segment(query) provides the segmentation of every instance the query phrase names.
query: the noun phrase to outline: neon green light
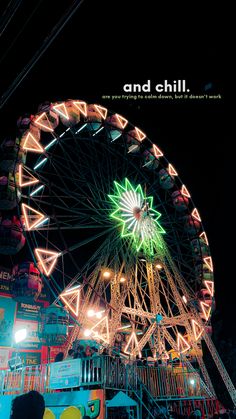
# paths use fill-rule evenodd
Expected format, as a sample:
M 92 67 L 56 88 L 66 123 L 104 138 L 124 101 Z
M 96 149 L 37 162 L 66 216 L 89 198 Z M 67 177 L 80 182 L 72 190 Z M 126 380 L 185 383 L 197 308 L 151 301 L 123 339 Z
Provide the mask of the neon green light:
M 114 195 L 107 195 L 112 202 L 114 210 L 110 216 L 117 221 L 121 229 L 121 238 L 129 238 L 136 252 L 142 251 L 144 253 L 148 256 L 152 256 L 163 248 L 163 240 L 162 236 L 165 232 L 158 220 L 161 216 L 161 214 L 153 208 L 153 196 L 146 197 L 140 184 L 134 187 L 126 177 L 122 183 L 122 185 L 114 180 Z

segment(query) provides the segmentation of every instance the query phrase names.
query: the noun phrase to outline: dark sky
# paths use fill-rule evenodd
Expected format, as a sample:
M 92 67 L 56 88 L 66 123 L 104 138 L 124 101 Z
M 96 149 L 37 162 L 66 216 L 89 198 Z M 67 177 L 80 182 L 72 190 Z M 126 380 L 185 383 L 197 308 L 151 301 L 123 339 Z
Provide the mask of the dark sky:
M 97 1 L 85 0 L 74 16 L 7 101 L 0 111 L 1 127 L 1 139 L 15 132 L 15 122 L 18 116 L 25 112 L 34 113 L 41 102 L 72 98 L 99 103 L 121 114 L 145 131 L 150 139 L 157 143 L 176 168 L 182 180 L 188 187 L 201 216 L 210 242 L 215 268 L 216 292 L 216 306 L 221 310 L 227 334 L 236 333 L 228 319 L 234 312 L 234 294 L 230 290 L 234 284 L 233 254 L 234 232 L 234 189 L 233 174 L 234 158 L 232 147 L 233 112 L 230 102 L 232 94 L 230 52 L 230 23 L 223 32 L 224 20 L 221 9 L 207 9 L 199 4 L 192 4 L 189 10 L 166 3 L 165 7 L 152 1 L 141 2 L 139 6 L 136 1 Z M 23 1 L 0 39 L 0 96 L 4 94 L 20 72 L 40 47 L 72 1 L 61 2 L 53 0 Z M 149 78 L 153 85 L 165 79 L 171 80 L 186 79 L 192 94 L 221 94 L 221 100 L 155 101 L 141 101 L 103 100 L 102 95 L 122 94 L 122 86 L 126 83 L 145 83 Z M 2 15 L 8 1 L 0 0 L 0 11 Z

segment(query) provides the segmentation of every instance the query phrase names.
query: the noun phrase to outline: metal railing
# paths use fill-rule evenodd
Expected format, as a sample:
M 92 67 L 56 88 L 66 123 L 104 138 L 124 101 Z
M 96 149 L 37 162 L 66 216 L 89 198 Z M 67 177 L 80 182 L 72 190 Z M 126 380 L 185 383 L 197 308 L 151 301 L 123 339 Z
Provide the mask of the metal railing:
M 81 387 L 85 388 L 95 386 L 106 388 L 127 390 L 131 388 L 137 390 L 140 382 L 142 382 L 154 398 L 184 398 L 208 397 L 200 382 L 200 378 L 197 372 L 188 371 L 184 368 L 174 369 L 170 366 L 137 366 L 137 364 L 108 356 L 98 356 L 90 358 L 84 358 L 77 360 L 79 363 L 77 384 L 71 387 Z M 10 371 L 0 371 L 0 394 L 18 394 L 27 392 L 31 390 L 36 390 L 42 393 L 53 392 L 57 389 L 68 388 L 65 376 L 65 388 L 61 382 L 59 387 L 50 386 L 51 374 L 53 368 L 53 364 L 43 364 L 38 366 L 24 367 L 20 370 Z M 61 362 L 55 363 L 59 366 L 66 367 L 66 363 L 71 361 L 66 360 Z

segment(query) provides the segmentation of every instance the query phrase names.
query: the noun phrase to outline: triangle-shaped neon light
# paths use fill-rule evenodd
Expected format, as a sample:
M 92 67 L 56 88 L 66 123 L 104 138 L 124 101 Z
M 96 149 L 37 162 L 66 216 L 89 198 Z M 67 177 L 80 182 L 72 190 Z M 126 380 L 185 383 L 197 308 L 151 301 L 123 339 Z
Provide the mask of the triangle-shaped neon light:
M 64 303 L 73 314 L 77 317 L 79 313 L 80 294 L 80 289 L 76 288 L 78 289 L 73 289 L 71 290 L 69 289 L 61 294 L 60 293 L 60 297 Z
M 212 259 L 209 255 L 209 257 L 206 257 L 203 259 L 205 263 L 208 267 L 211 272 L 213 272 L 213 266 Z
M 175 169 L 171 164 L 169 164 L 168 169 L 169 174 L 172 176 L 178 176 L 178 174 Z
M 109 327 L 107 315 L 100 320 L 91 328 L 92 334 L 95 338 L 98 338 L 105 342 L 109 344 Z M 105 336 L 104 338 L 104 333 L 101 333 L 105 326 L 106 329 Z M 100 333 L 96 330 L 98 326 L 99 326 Z M 103 326 L 101 329 L 101 325 L 103 322 Z
M 185 185 L 182 185 L 181 192 L 181 194 L 189 198 L 190 198 L 191 195 L 190 194 L 188 190 Z
M 205 280 L 204 283 L 207 289 L 212 297 L 214 296 L 214 282 L 212 281 Z
M 66 119 L 69 120 L 69 117 L 67 109 L 65 104 L 64 102 L 53 106 L 52 110 L 53 109 L 56 112 L 61 116 Z
M 191 215 L 193 215 L 191 216 L 200 222 L 201 222 L 201 219 L 198 211 L 195 207 L 194 210 L 193 210 Z
M 54 131 L 49 120 L 47 115 L 46 112 L 44 112 L 34 120 L 34 123 L 39 126 L 40 126 L 46 130 L 52 132 Z
M 126 119 L 122 116 L 118 114 L 115 115 L 122 129 L 124 129 L 128 123 L 128 120 Z
M 35 177 L 24 167 L 20 164 L 19 167 L 19 185 L 20 187 L 24 187 L 35 184 L 39 182 L 39 180 Z
M 87 106 L 86 102 L 80 101 L 74 101 L 73 103 L 82 114 L 86 117 L 87 117 Z
M 189 344 L 183 336 L 179 333 L 178 332 L 177 339 L 177 344 L 178 350 L 180 353 L 184 353 L 190 349 L 190 345 Z
M 35 251 L 36 257 L 38 261 L 39 265 L 40 268 L 41 266 L 43 273 L 47 276 L 49 276 L 56 265 L 57 259 L 60 253 L 58 253 L 54 251 L 49 251 L 46 249 L 36 248 Z
M 191 320 L 192 324 L 192 327 L 194 335 L 196 342 L 199 339 L 203 332 L 203 328 L 200 326 L 199 325 L 194 319 Z
M 37 228 L 37 226 L 45 217 L 45 215 L 36 210 L 29 206 L 25 204 L 22 204 L 22 211 L 24 216 L 26 227 L 28 231 L 32 230 L 33 228 Z
M 39 153 L 42 153 L 44 150 L 42 146 L 40 144 L 31 133 L 32 132 L 29 132 L 26 137 L 23 144 L 23 149 L 26 150 Z
M 138 138 L 138 139 L 140 142 L 144 140 L 145 137 L 146 139 L 146 134 L 142 132 L 139 128 L 135 127 L 135 130 L 137 134 Z
M 94 105 L 96 109 L 99 113 L 103 119 L 106 119 L 107 113 L 108 112 L 106 108 L 99 105 L 95 105 L 97 104 Z
M 124 350 L 124 352 L 130 355 L 133 353 L 135 348 L 137 349 L 139 353 L 139 357 L 141 358 L 141 353 L 139 349 L 139 346 L 137 337 L 135 332 L 133 331 L 131 334 L 131 335 Z M 128 351 L 129 346 L 131 346 L 132 344 L 133 348 L 132 351 Z
M 202 300 L 200 303 L 204 317 L 206 321 L 209 319 L 211 310 L 211 306 L 210 306 L 204 302 Z
M 208 239 L 205 232 L 203 231 L 200 235 L 199 237 L 203 240 L 206 245 L 209 245 Z
M 162 351 L 161 355 L 161 359 L 164 360 L 168 360 L 170 358 L 168 353 L 165 348 L 164 344 L 161 342 L 160 347 L 161 353 Z
M 153 151 L 156 158 L 158 158 L 162 156 L 163 156 L 163 154 L 161 150 L 154 144 L 153 145 Z

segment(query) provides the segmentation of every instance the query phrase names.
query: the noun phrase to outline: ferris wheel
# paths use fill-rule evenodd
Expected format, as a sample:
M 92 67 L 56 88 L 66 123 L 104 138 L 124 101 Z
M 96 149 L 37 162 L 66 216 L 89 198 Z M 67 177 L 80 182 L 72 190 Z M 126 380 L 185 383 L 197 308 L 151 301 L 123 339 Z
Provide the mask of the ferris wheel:
M 27 154 L 26 161 L 16 167 L 17 180 L 21 194 L 19 204 L 26 237 L 38 268 L 48 280 L 55 299 L 67 307 L 75 321 L 67 348 L 76 339 L 89 338 L 111 347 L 118 345 L 123 352 L 130 356 L 140 356 L 144 353 L 150 354 L 156 359 L 167 360 L 172 349 L 183 356 L 196 357 L 209 390 L 215 393 L 202 358 L 201 340 L 205 339 L 211 351 L 215 353 L 209 336 L 211 311 L 214 305 L 214 288 L 213 265 L 206 233 L 203 227 L 200 214 L 192 200 L 189 190 L 179 177 L 176 168 L 166 158 L 156 142 L 152 142 L 140 128 L 132 125 L 125 117 L 96 104 L 88 104 L 80 100 L 69 100 L 64 102 L 42 104 L 35 115 L 19 120 L 20 140 L 20 151 Z

